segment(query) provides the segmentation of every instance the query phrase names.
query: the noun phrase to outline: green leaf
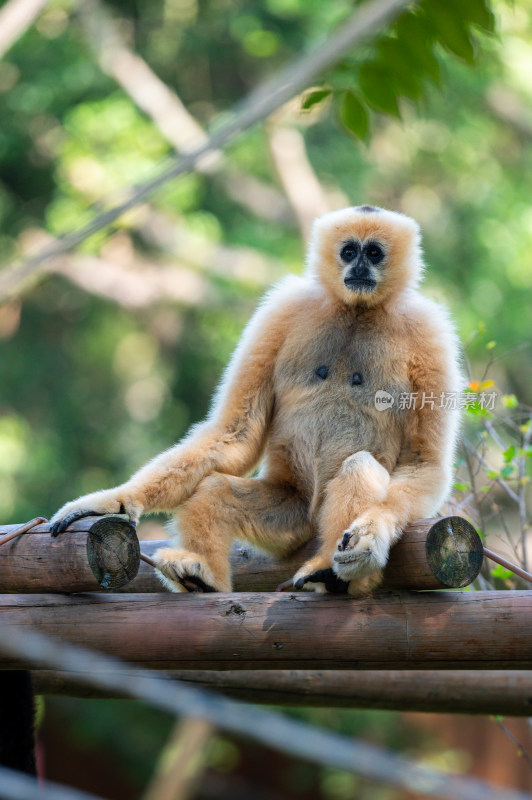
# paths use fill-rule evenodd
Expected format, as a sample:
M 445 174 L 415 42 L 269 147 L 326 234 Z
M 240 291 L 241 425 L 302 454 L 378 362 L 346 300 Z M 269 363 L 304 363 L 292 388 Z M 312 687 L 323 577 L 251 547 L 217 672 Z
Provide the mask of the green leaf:
M 469 484 L 465 483 L 459 483 L 455 482 L 453 485 L 454 489 L 461 492 L 465 491 L 469 488 Z
M 483 29 L 489 33 L 495 33 L 495 17 L 488 4 L 483 0 L 449 0 L 450 4 L 454 6 L 457 11 L 463 15 L 463 22 L 466 24 L 473 24 Z
M 400 116 L 396 94 L 393 89 L 390 82 L 390 73 L 374 64 L 369 63 L 363 65 L 360 70 L 359 76 L 360 86 L 368 102 L 373 108 L 398 117 Z
M 436 83 L 440 82 L 441 76 L 440 65 L 433 49 L 434 41 L 434 33 L 431 27 L 427 25 L 426 21 L 422 15 L 418 13 L 407 12 L 400 16 L 396 26 L 396 35 L 401 47 L 408 50 L 410 60 L 415 62 L 418 72 L 422 77 L 426 77 Z
M 504 395 L 502 399 L 503 405 L 507 408 L 516 408 L 518 404 L 518 402 L 517 397 L 513 394 L 509 395 Z
M 514 470 L 515 466 L 511 464 L 504 467 L 503 468 L 500 473 L 503 478 L 506 479 L 510 478 Z
M 475 59 L 475 51 L 467 27 L 459 17 L 454 8 L 440 0 L 433 0 L 424 5 L 423 10 L 428 25 L 432 27 L 435 37 L 442 46 L 469 64 L 473 64 Z
M 303 101 L 301 106 L 302 110 L 310 110 L 314 106 L 320 103 L 327 97 L 331 94 L 331 89 L 318 89 L 310 92 L 304 97 Z
M 376 65 L 379 69 L 387 70 L 390 78 L 393 74 L 393 86 L 397 94 L 417 100 L 423 95 L 423 86 L 420 73 L 414 60 L 410 56 L 410 48 L 396 39 L 386 38 L 378 44 L 378 57 Z
M 509 570 L 498 564 L 495 567 L 491 569 L 491 575 L 495 578 L 503 579 L 507 579 L 513 577 L 514 573 Z
M 512 461 L 515 456 L 515 454 L 516 450 L 514 445 L 511 445 L 503 452 L 503 456 L 505 461 L 507 464 Z
M 360 139 L 365 139 L 369 131 L 369 119 L 367 111 L 364 105 L 352 91 L 346 91 L 343 97 L 341 109 L 341 117 L 343 122 L 347 129 Z

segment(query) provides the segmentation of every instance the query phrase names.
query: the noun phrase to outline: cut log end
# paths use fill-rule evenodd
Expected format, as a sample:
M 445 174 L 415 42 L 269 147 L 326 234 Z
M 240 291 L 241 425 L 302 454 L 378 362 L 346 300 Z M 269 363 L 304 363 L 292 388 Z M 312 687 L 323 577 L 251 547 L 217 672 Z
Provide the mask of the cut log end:
M 134 526 L 126 518 L 110 515 L 98 519 L 91 526 L 87 536 L 87 559 L 93 574 L 102 589 L 115 590 L 120 588 L 137 576 L 140 562 L 140 547 Z
M 454 516 L 438 520 L 429 530 L 426 541 L 426 550 L 427 560 L 433 573 L 443 586 L 450 588 L 462 588 L 471 584 L 479 574 L 483 560 L 483 548 L 481 540 L 473 525 L 462 517 Z

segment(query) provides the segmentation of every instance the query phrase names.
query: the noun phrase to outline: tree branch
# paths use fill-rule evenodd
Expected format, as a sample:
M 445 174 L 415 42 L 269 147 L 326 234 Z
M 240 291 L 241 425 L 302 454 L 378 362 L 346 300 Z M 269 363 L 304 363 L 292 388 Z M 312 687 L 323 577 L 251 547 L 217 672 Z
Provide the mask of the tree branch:
M 10 299 L 20 291 L 26 281 L 47 261 L 74 248 L 98 231 L 108 226 L 174 178 L 192 171 L 203 157 L 224 147 L 239 134 L 268 117 L 277 109 L 308 86 L 312 81 L 334 65 L 349 50 L 375 33 L 408 5 L 412 5 L 412 0 L 373 0 L 357 7 L 353 15 L 320 47 L 301 56 L 287 68 L 283 69 L 256 89 L 229 117 L 228 122 L 217 127 L 208 141 L 193 151 L 176 160 L 162 173 L 129 192 L 127 199 L 95 217 L 87 224 L 76 231 L 66 235 L 53 246 L 46 248 L 32 258 L 4 270 L 0 276 L 0 302 Z

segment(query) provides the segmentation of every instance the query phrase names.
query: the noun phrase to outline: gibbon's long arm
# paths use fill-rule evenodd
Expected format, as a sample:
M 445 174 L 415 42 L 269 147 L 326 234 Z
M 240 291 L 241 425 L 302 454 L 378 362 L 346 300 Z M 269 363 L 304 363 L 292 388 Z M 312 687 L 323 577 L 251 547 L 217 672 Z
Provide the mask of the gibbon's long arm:
M 286 334 L 286 328 L 301 296 L 304 283 L 300 278 L 284 281 L 269 293 L 248 324 L 217 391 L 208 418 L 193 428 L 186 438 L 145 465 L 123 485 L 84 496 L 63 506 L 52 518 L 52 532 L 55 536 L 63 531 L 76 519 L 90 514 L 127 513 L 132 520 L 137 520 L 143 512 L 154 510 L 171 511 L 189 498 L 203 478 L 215 471 L 229 473 L 236 476 L 244 475 L 257 463 L 262 452 L 273 406 L 273 371 L 278 350 Z
M 459 422 L 458 396 L 463 383 L 459 372 L 456 336 L 443 308 L 424 299 L 428 310 L 434 312 L 430 323 L 426 318 L 416 331 L 408 366 L 410 385 L 416 403 L 413 424 L 407 443 L 392 474 L 385 500 L 378 507 L 379 514 L 388 515 L 397 536 L 409 522 L 434 514 L 445 500 L 451 487 L 454 452 Z M 366 514 L 372 515 L 371 508 Z

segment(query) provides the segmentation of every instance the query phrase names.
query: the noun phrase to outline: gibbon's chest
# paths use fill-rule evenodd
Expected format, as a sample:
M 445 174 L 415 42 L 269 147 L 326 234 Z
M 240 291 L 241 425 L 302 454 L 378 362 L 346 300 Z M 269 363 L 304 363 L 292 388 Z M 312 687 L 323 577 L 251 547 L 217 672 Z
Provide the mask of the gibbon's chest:
M 364 319 L 342 324 L 313 325 L 310 318 L 306 329 L 291 331 L 280 353 L 274 378 L 277 403 L 304 408 L 310 413 L 333 406 L 338 412 L 362 410 L 386 410 L 395 414 L 401 411 L 400 397 L 409 391 L 406 348 L 399 331 L 382 328 L 374 318 Z

